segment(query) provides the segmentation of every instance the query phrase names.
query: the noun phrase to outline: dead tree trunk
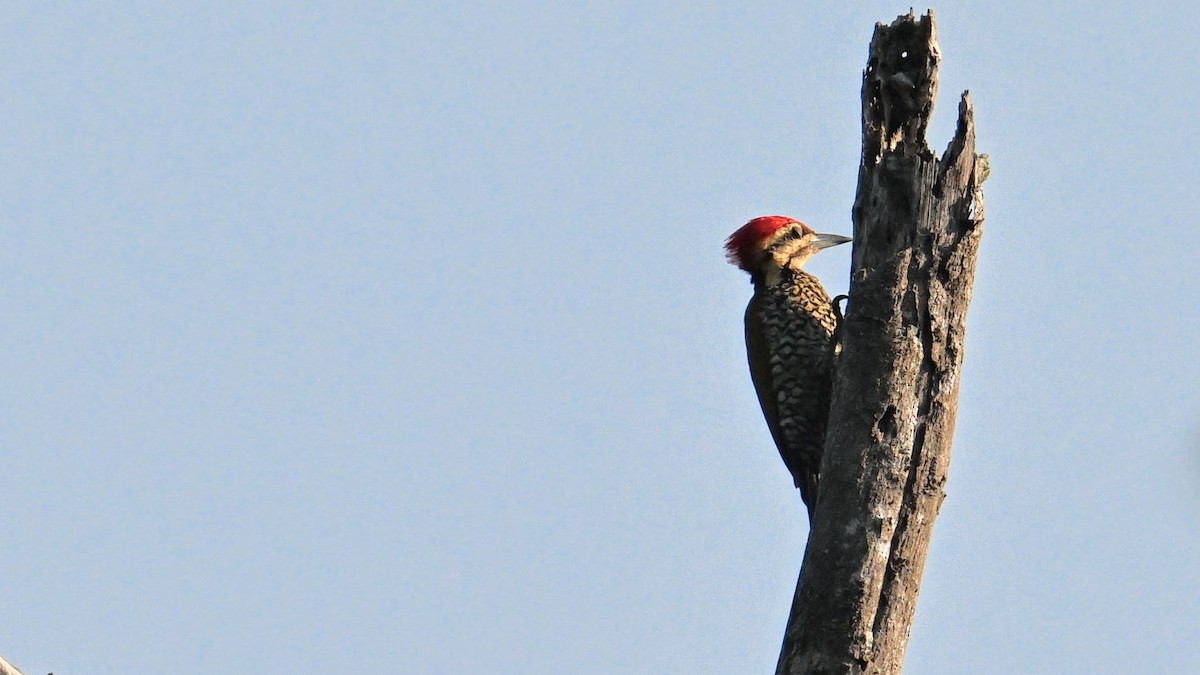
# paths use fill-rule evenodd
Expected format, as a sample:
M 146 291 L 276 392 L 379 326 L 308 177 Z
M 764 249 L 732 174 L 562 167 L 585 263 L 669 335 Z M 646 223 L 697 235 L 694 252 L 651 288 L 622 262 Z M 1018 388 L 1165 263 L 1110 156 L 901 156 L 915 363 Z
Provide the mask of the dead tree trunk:
M 943 499 L 956 412 L 965 325 L 983 217 L 981 183 L 986 173 L 986 157 L 976 155 L 972 105 L 965 92 L 960 102 L 956 134 L 940 159 L 930 151 L 924 138 L 936 91 L 939 55 L 932 13 L 918 19 L 910 13 L 887 26 L 876 25 L 863 82 L 863 149 L 854 211 L 854 246 L 848 309 L 841 330 L 842 350 L 838 362 L 817 507 L 776 673 L 896 673 L 900 672 L 933 523 Z

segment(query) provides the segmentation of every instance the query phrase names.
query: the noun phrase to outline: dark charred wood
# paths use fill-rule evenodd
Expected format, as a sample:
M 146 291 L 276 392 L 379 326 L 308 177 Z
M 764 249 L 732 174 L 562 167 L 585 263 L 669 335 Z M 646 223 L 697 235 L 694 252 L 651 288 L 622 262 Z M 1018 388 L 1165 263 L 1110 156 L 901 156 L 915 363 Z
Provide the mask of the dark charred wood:
M 933 524 L 943 501 L 955 421 L 966 318 L 983 220 L 982 180 L 986 175 L 986 157 L 976 156 L 973 111 L 968 93 L 960 99 L 956 133 L 940 159 L 929 148 L 924 137 L 934 105 L 940 56 L 932 13 L 919 18 L 909 13 L 888 26 L 876 25 L 863 80 L 863 150 L 854 209 L 854 242 L 849 300 L 843 324 L 817 506 L 776 673 L 900 673 Z

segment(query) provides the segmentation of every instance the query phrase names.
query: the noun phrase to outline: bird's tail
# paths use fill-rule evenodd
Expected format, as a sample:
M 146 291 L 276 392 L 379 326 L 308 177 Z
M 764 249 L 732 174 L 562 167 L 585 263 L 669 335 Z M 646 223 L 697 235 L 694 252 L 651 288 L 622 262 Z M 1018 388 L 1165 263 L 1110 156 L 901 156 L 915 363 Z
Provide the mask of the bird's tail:
M 796 486 L 800 491 L 801 497 L 808 511 L 809 521 L 811 526 L 815 509 L 818 490 L 818 482 L 819 476 L 817 472 L 809 471 L 805 471 L 800 479 L 796 481 Z

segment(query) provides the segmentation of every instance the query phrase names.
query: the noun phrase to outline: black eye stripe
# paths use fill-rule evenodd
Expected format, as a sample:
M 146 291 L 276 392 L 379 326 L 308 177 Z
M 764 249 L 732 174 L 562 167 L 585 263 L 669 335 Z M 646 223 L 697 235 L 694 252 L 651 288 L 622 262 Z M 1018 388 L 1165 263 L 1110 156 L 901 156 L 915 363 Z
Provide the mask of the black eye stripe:
M 772 248 L 802 238 L 805 234 L 800 228 L 792 226 L 773 243 Z

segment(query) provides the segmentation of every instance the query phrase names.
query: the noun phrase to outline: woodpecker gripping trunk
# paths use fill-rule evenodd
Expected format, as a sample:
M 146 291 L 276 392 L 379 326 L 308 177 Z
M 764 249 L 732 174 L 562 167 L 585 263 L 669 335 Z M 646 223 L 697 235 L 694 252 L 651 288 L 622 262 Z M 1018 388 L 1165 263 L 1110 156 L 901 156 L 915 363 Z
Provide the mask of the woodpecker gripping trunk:
M 780 216 L 768 216 L 750 221 L 730 237 L 725 246 L 733 263 L 750 273 L 755 290 L 745 313 L 746 346 L 751 375 L 769 430 L 812 519 L 816 504 L 821 460 L 829 411 L 834 353 L 833 335 L 838 323 L 829 297 L 816 277 L 804 271 L 801 266 L 819 250 L 849 241 L 845 236 L 818 234 L 796 220 Z

